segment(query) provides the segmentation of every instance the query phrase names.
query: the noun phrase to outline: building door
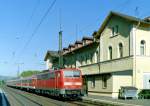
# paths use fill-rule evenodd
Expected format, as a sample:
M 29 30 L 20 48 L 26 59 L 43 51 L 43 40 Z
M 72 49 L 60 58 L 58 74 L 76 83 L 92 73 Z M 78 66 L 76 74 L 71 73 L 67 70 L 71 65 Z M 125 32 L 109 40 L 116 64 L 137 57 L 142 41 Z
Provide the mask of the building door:
M 85 76 L 87 75 L 83 76 L 83 93 L 84 95 L 88 95 L 88 87 L 87 76 Z
M 150 73 L 144 73 L 143 76 L 143 89 L 150 89 Z

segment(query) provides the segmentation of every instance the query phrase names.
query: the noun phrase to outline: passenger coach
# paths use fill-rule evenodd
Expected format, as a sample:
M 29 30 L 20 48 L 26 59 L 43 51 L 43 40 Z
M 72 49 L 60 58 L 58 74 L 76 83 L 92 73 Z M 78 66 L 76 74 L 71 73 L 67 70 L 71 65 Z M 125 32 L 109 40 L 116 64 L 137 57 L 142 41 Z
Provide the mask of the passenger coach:
M 44 94 L 48 94 L 54 96 L 58 96 L 66 98 L 69 97 L 78 97 L 82 96 L 82 75 L 80 70 L 76 69 L 68 68 L 68 69 L 50 70 L 49 71 L 49 72 L 42 73 L 40 74 L 34 75 L 31 77 L 25 78 L 14 80 L 8 81 L 7 84 L 9 86 L 34 92 Z

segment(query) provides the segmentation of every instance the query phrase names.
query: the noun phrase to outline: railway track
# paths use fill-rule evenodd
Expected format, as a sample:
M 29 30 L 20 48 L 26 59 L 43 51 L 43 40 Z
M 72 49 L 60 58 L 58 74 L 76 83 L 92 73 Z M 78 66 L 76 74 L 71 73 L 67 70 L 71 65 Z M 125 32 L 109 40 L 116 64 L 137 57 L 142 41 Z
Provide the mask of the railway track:
M 112 106 L 114 105 L 100 104 L 96 103 L 92 103 L 88 101 L 81 100 L 75 101 L 77 100 L 70 100 L 72 101 L 65 100 L 65 101 L 60 98 L 59 99 L 57 98 L 52 98 L 48 96 L 44 97 L 46 96 L 43 96 L 27 92 L 12 88 L 6 87 L 2 88 L 5 90 L 7 98 L 9 99 L 11 106 Z
M 39 103 L 36 101 L 26 96 L 22 93 L 20 92 L 21 93 L 14 91 L 16 90 L 8 89 L 9 88 L 5 89 L 5 92 L 7 92 L 7 97 L 11 98 L 11 102 L 13 102 L 10 104 L 16 105 L 17 104 L 19 106 L 30 106 L 28 105 L 35 106 L 44 106 L 40 103 Z
M 86 101 L 82 100 L 84 101 L 79 101 L 67 102 L 73 104 L 74 104 L 78 106 L 118 106 L 120 105 L 115 105 L 103 103 L 95 103 L 97 102 L 94 103 L 90 101 Z
M 8 96 L 7 94 L 8 99 L 10 99 L 12 106 L 63 106 L 59 104 L 58 103 L 58 102 L 51 100 L 48 98 L 43 97 L 41 96 L 26 92 L 18 90 L 11 88 L 5 87 L 5 92 L 7 92 Z

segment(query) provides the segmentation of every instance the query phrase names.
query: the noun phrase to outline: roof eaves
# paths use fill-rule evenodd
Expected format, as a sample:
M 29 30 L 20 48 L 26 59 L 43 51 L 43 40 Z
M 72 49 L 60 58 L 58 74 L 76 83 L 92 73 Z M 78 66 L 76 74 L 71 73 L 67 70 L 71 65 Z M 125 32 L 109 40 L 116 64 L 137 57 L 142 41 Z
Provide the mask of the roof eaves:
M 84 40 L 93 40 L 93 37 L 89 37 L 85 36 L 82 38 L 82 42 Z
M 82 44 L 82 41 L 76 41 L 75 44 Z
M 50 55 L 54 57 L 58 57 L 59 55 L 58 56 L 58 51 L 50 51 L 48 50 L 45 56 L 44 60 L 45 62 L 49 54 Z
M 75 49 L 74 50 L 63 54 L 64 55 L 66 55 L 78 50 L 86 47 L 89 46 L 96 44 L 97 44 L 98 46 L 99 42 L 94 42 L 87 44 L 81 47 L 79 47 Z

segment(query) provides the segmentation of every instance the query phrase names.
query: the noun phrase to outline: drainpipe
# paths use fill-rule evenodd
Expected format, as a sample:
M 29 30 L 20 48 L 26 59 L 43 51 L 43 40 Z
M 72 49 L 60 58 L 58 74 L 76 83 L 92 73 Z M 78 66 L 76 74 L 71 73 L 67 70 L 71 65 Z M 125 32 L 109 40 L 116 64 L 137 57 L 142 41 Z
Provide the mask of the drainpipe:
M 100 56 L 101 58 L 100 53 L 100 41 L 101 37 L 100 35 L 99 39 L 98 43 L 99 42 L 98 52 L 98 56 L 96 57 L 97 59 L 98 69 L 99 75 L 100 73 Z M 97 43 L 97 40 L 93 41 Z M 96 37 L 95 38 L 96 40 Z M 97 50 L 96 49 L 96 51 L 97 51 Z
M 101 58 L 100 54 L 101 56 L 100 51 L 101 44 L 100 43 L 101 43 L 100 38 L 101 40 L 101 36 L 100 34 L 99 42 L 99 47 L 98 56 L 99 54 L 98 58 L 99 56 L 98 61 L 99 71 L 99 75 L 101 70 L 100 63 Z

